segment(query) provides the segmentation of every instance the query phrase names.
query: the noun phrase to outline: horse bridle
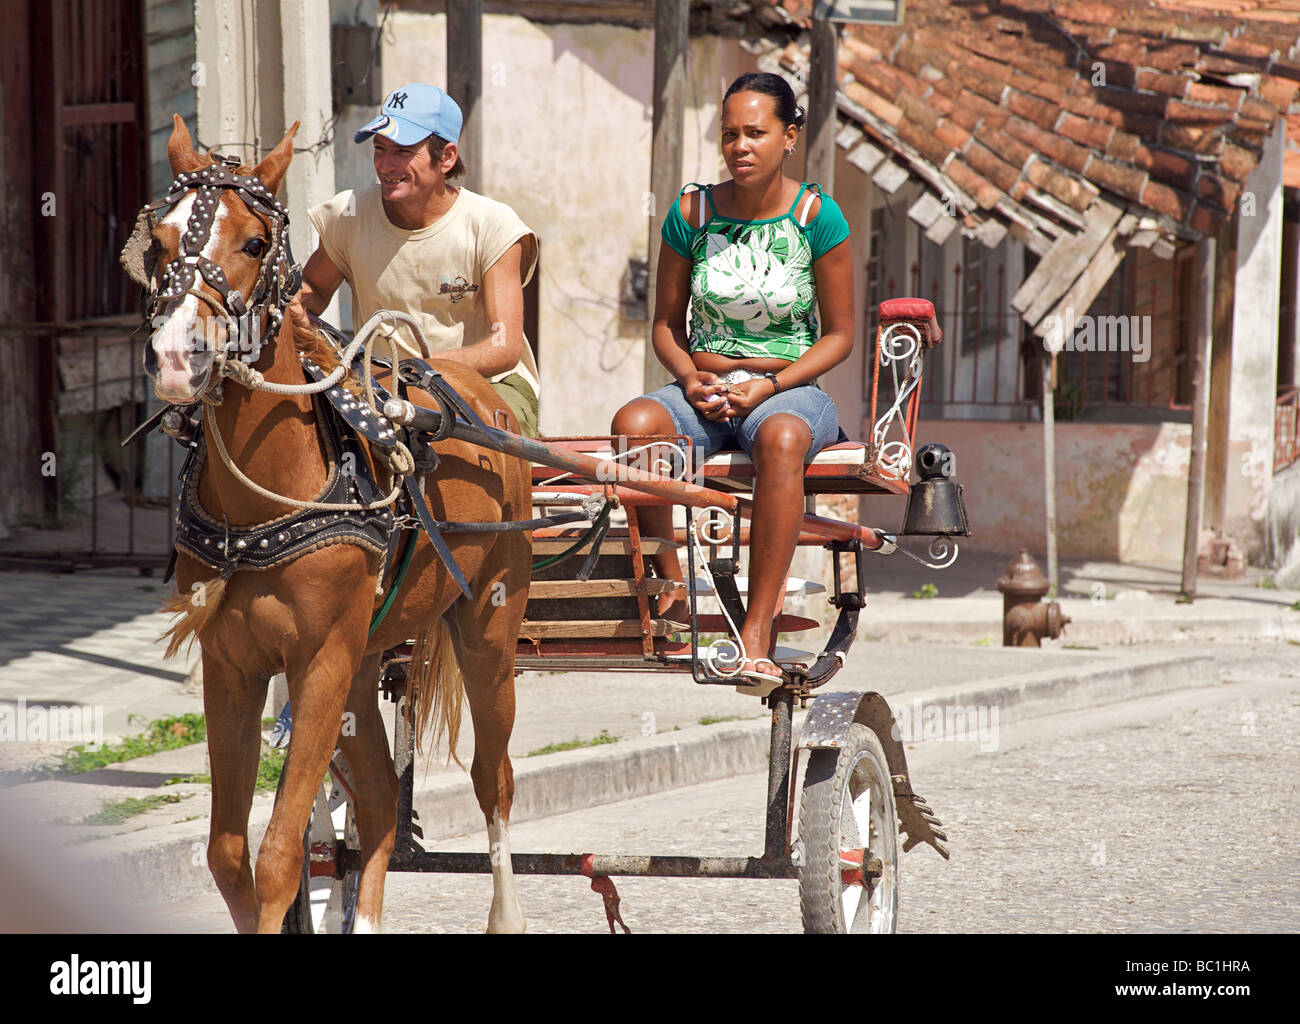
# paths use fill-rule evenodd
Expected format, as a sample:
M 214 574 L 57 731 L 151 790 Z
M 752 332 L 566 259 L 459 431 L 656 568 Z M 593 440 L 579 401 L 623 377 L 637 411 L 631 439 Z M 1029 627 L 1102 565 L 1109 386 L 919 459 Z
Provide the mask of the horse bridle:
M 146 315 L 150 324 L 156 324 L 158 313 L 190 294 L 204 301 L 224 320 L 229 336 L 221 355 L 251 364 L 259 358 L 263 337 L 274 337 L 283 322 L 284 311 L 301 285 L 301 267 L 293 263 L 287 230 L 289 219 L 285 208 L 256 176 L 235 174 L 239 159 L 220 155 L 215 162 L 199 170 L 178 174 L 163 197 L 145 206 L 138 215 L 136 229 L 122 256 L 126 265 L 133 243 L 152 235 L 159 211 L 172 208 L 192 190 L 196 197 L 180 242 L 180 255 L 165 268 L 161 281 L 156 279 L 156 257 L 151 261 L 147 250 L 140 251 L 147 290 Z M 209 239 L 222 192 L 228 190 L 238 196 L 249 210 L 270 223 L 270 244 L 260 263 L 257 281 L 247 303 L 237 289 L 231 287 L 221 267 L 201 255 Z M 157 372 L 157 356 L 151 344 L 145 347 L 145 370 L 152 378 Z M 238 328 L 242 320 L 253 340 L 247 351 L 239 352 L 243 335 Z M 197 286 L 198 277 L 219 294 L 217 300 Z M 259 332 L 254 325 L 264 313 L 266 326 Z

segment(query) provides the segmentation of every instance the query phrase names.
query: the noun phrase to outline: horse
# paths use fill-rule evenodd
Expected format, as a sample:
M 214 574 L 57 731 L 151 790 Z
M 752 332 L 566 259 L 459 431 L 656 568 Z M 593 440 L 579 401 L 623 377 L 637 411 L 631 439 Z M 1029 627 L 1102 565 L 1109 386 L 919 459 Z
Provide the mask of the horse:
M 210 559 L 178 546 L 171 646 L 196 638 L 201 649 L 212 794 L 207 864 L 239 932 L 278 932 L 300 884 L 304 836 L 315 797 L 337 744 L 352 767 L 362 865 L 355 921 L 358 933 L 380 928 L 385 875 L 395 842 L 398 785 L 376 699 L 381 653 L 418 635 L 413 665 L 433 666 L 407 684 L 419 707 L 436 712 L 454 753 L 462 694 L 468 698 L 476 741 L 470 775 L 487 826 L 494 887 L 488 932 L 520 932 L 527 926 L 511 870 L 508 825 L 515 781 L 507 748 L 514 721 L 514 654 L 531 572 L 531 542 L 524 532 L 450 534 L 446 541 L 474 596 L 466 598 L 423 531 L 392 608 L 372 635 L 366 635 L 381 596 L 382 546 L 330 539 L 269 567 L 249 566 L 227 552 Z M 195 153 L 190 133 L 177 115 L 166 153 L 176 180 L 148 223 L 151 341 L 155 394 L 176 407 L 202 402 L 203 437 L 193 494 L 217 533 L 290 520 L 294 507 L 275 497 L 310 502 L 325 492 L 340 470 L 330 457 L 316 397 L 242 385 L 308 385 L 303 358 L 327 369 L 339 360 L 296 299 L 284 208 L 273 198 L 291 162 L 296 123 L 267 157 L 252 167 Z M 429 511 L 440 521 L 502 522 L 529 518 L 531 507 L 529 468 L 525 461 L 449 438 L 434 444 L 438 469 L 424 479 Z M 269 678 L 280 671 L 286 675 L 293 723 L 280 793 L 252 870 L 247 829 L 260 752 L 261 720 Z M 458 362 L 430 362 L 481 419 L 518 425 L 484 377 Z M 222 347 L 237 322 L 263 329 L 260 345 L 243 365 Z M 428 395 L 412 389 L 410 400 L 434 407 Z

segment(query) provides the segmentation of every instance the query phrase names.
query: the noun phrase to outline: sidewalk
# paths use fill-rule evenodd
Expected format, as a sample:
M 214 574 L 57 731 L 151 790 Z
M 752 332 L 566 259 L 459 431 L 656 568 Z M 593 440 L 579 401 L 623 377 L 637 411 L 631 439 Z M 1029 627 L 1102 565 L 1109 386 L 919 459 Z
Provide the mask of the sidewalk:
M 999 645 L 1001 597 L 992 585 L 1011 557 L 964 554 L 954 568 L 938 574 L 892 555 L 887 572 L 873 573 L 890 588 L 870 591 L 859 640 L 829 691 L 879 689 L 896 709 L 938 705 L 993 708 L 1001 721 L 1215 682 L 1220 677 L 1206 644 L 1300 641 L 1300 613 L 1289 609 L 1300 593 L 1259 588 L 1260 572 L 1243 581 L 1202 583 L 1206 599 L 1176 605 L 1177 573 L 1095 563 L 1063 565 L 1064 612 L 1074 619 L 1062 640 L 1044 650 L 1003 649 Z M 765 708 L 728 686 L 700 686 L 681 674 L 528 672 L 518 678 L 516 725 L 510 748 L 517 780 L 516 821 L 766 768 L 769 727 Z M 106 740 L 138 730 L 152 718 L 202 709 L 202 696 L 180 659 L 164 662 L 154 640 L 166 620 L 153 612 L 163 588 L 154 580 L 106 573 L 64 576 L 0 573 L 0 612 L 8 626 L 0 643 L 0 712 L 22 701 L 77 702 L 102 708 Z M 163 784 L 207 769 L 204 744 L 109 766 L 84 775 L 26 782 L 13 769 L 50 757 L 68 744 L 2 742 L 0 746 L 0 818 L 63 822 L 54 832 L 77 856 L 106 873 L 117 891 L 162 899 L 212 887 L 203 856 L 210 787 L 202 783 Z M 417 762 L 417 806 L 427 839 L 480 830 L 482 821 L 466 774 L 440 754 Z M 162 795 L 170 802 L 111 826 L 69 825 L 115 800 Z M 528 757 L 548 744 L 603 735 L 618 742 Z M 256 797 L 249 829 L 256 844 L 269 819 L 272 796 Z M 821 633 L 790 637 L 786 642 L 814 650 L 825 639 Z M 472 731 L 466 722 L 459 754 L 467 765 L 472 754 Z M 910 592 L 934 581 L 940 597 L 914 600 Z M 1105 600 L 1094 600 L 1094 584 L 1105 585 Z
M 1231 581 L 1203 574 L 1197 581 L 1197 598 L 1189 603 L 1180 602 L 1181 573 L 1177 568 L 1063 559 L 1059 569 L 1061 611 L 1070 619 L 1061 638 L 1046 645 L 1105 648 L 1119 645 L 1148 644 L 1243 643 L 1300 640 L 1300 612 L 1292 609 L 1300 600 L 1300 590 L 1274 589 L 1269 571 L 1249 567 L 1242 578 Z M 898 553 L 868 564 L 868 600 L 860 619 L 860 636 L 897 642 L 1001 643 L 1003 598 L 995 586 L 1014 556 L 963 551 L 950 569 L 933 571 Z M 918 599 L 911 596 L 929 582 L 939 596 Z M 1040 570 L 1046 574 L 1046 559 L 1035 553 Z

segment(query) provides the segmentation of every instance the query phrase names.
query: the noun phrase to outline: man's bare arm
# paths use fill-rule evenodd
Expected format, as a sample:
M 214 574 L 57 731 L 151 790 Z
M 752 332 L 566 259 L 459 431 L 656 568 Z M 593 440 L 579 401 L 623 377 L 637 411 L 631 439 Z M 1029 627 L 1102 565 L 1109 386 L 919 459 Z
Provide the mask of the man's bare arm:
M 303 268 L 303 278 L 299 298 L 304 308 L 317 316 L 322 316 L 338 287 L 345 280 L 344 276 L 326 252 L 323 246 L 318 246 Z
M 479 339 L 466 339 L 465 347 L 437 352 L 437 357 L 461 362 L 472 367 L 487 377 L 506 372 L 518 364 L 522 355 L 523 333 L 523 295 L 520 271 L 522 241 L 517 241 L 485 273 L 482 284 L 485 314 L 489 325 L 489 335 Z

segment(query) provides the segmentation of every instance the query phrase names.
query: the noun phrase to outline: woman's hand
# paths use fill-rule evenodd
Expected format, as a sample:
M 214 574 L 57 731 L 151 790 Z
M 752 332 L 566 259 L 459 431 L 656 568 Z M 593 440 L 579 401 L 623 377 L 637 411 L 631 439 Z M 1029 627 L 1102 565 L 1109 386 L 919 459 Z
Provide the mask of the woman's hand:
M 744 381 L 733 386 L 727 394 L 727 418 L 739 418 L 749 414 L 759 405 L 775 393 L 772 382 L 766 377 Z
M 683 376 L 681 383 L 688 402 L 708 420 L 717 421 L 727 418 L 729 406 L 726 385 L 719 383 L 718 375 L 709 371 L 695 370 Z

